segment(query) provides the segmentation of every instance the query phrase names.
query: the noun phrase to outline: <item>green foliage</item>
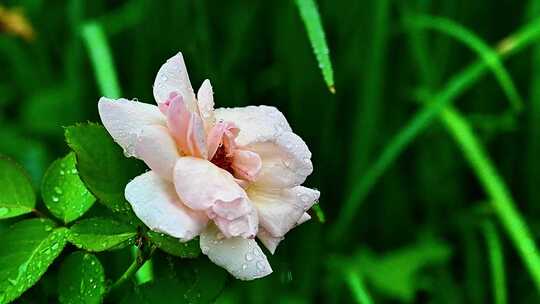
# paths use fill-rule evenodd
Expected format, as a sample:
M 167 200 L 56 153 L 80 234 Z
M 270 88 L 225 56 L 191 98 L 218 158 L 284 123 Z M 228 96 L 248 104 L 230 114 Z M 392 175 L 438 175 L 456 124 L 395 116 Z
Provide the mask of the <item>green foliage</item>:
M 159 248 L 165 252 L 174 256 L 185 258 L 194 258 L 199 256 L 201 252 L 198 239 L 190 240 L 192 241 L 182 243 L 177 239 L 171 237 L 164 234 L 152 231 L 148 231 L 148 236 L 153 243 Z
M 94 203 L 96 199 L 88 190 L 80 178 L 76 166 L 76 158 L 74 153 L 70 153 L 62 159 L 55 160 L 45 174 L 42 186 L 42 195 L 44 203 L 54 216 L 60 219 L 66 224 L 82 216 Z
M 69 231 L 65 228 L 56 228 L 53 221 L 41 219 L 31 219 L 17 223 L 0 235 L 0 276 L 0 303 L 7 303 L 17 298 L 26 290 L 35 284 L 62 251 L 66 243 L 66 236 Z
M 6 157 L 0 156 L 0 219 L 12 217 L 31 212 L 35 206 L 36 198 L 29 178 L 23 168 L 18 165 Z
M 420 281 L 418 277 L 420 271 L 428 266 L 446 263 L 449 259 L 451 254 L 451 250 L 448 244 L 439 242 L 426 242 L 413 245 L 393 251 L 386 252 L 383 256 L 379 256 L 368 250 L 361 251 L 356 259 L 356 268 L 370 285 L 386 296 L 408 302 L 412 301 L 419 287 L 416 283 Z
M 119 249 L 128 246 L 138 233 L 133 226 L 108 218 L 91 218 L 89 219 L 84 219 L 76 223 L 70 228 L 69 241 L 78 247 L 85 250 L 96 252 L 114 249 Z
M 129 204 L 124 197 L 124 189 L 129 180 L 141 173 L 143 169 L 140 162 L 132 159 L 128 159 L 122 154 L 122 150 L 112 139 L 107 132 L 102 126 L 95 124 L 81 124 L 66 128 L 65 134 L 67 143 L 77 156 L 77 166 L 82 179 L 91 191 L 100 201 L 114 212 L 126 213 L 131 210 Z
M 106 290 L 105 285 L 105 275 L 103 267 L 97 257 L 91 254 L 78 251 L 73 253 L 62 262 L 59 275 L 60 280 L 59 285 L 59 299 L 62 304 L 72 304 L 83 303 L 87 304 L 98 303 L 102 303 L 103 298 Z

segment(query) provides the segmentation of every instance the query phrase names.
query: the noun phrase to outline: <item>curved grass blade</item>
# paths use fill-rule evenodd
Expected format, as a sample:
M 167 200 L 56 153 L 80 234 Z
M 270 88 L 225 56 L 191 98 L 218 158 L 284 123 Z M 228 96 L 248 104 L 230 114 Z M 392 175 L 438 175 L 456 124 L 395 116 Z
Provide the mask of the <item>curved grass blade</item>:
M 444 108 L 480 79 L 486 72 L 488 68 L 485 61 L 481 60 L 472 64 L 450 79 L 445 88 L 432 98 L 432 102 L 417 112 L 409 121 L 389 142 L 380 155 L 362 178 L 355 183 L 351 193 L 345 202 L 338 216 L 338 220 L 331 234 L 332 239 L 339 239 L 351 224 L 356 212 L 378 180 L 382 175 L 413 140 L 437 117 Z M 496 49 L 497 53 L 503 58 L 510 56 L 540 38 L 540 18 L 529 23 L 512 35 L 503 40 Z
M 481 144 L 468 123 L 450 104 L 448 107 L 441 112 L 442 121 L 461 148 L 465 157 L 475 173 L 486 193 L 491 200 L 495 212 L 524 262 L 533 280 L 538 291 L 540 291 L 540 257 L 538 249 L 530 232 L 525 222 L 516 208 L 516 204 L 504 182 L 496 170 L 484 148 Z
M 507 304 L 507 295 L 504 262 L 504 256 L 500 239 L 497 233 L 496 227 L 492 221 L 486 220 L 482 226 L 483 232 L 485 237 L 491 270 L 493 298 L 495 304 Z
M 370 296 L 365 287 L 359 275 L 353 271 L 347 271 L 345 280 L 350 289 L 353 296 L 357 303 L 362 304 L 369 304 L 374 303 Z
M 110 98 L 119 98 L 121 94 L 116 71 L 114 65 L 113 60 L 104 30 L 100 24 L 95 22 L 89 22 L 82 26 L 82 36 L 89 53 L 96 76 L 99 88 L 102 94 Z
M 405 25 L 422 29 L 432 29 L 448 35 L 460 41 L 476 53 L 487 65 L 492 71 L 515 111 L 520 111 L 523 107 L 523 102 L 510 75 L 502 63 L 497 53 L 481 39 L 471 31 L 457 23 L 449 19 L 425 15 L 412 15 L 405 18 Z
M 298 8 L 306 29 L 312 47 L 327 86 L 331 93 L 335 93 L 335 89 L 332 65 L 329 56 L 329 51 L 317 6 L 314 0 L 295 0 L 295 3 Z

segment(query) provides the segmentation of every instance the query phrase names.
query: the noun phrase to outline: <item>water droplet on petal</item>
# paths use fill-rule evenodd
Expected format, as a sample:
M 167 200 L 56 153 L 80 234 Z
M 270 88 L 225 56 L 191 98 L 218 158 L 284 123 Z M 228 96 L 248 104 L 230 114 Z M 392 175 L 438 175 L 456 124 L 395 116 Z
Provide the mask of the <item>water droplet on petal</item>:
M 264 271 L 266 267 L 263 261 L 258 261 L 256 264 L 258 270 L 263 271 Z
M 254 257 L 253 256 L 251 253 L 246 253 L 245 256 L 246 261 L 252 261 Z

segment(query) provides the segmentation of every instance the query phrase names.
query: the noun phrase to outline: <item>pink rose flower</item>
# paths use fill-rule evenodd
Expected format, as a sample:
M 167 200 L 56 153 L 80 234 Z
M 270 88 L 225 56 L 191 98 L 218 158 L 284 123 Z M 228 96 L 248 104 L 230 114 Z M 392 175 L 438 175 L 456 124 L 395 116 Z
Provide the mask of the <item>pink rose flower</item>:
M 201 251 L 216 264 L 226 269 L 238 279 L 249 280 L 266 276 L 272 272 L 267 259 L 255 240 L 256 236 L 272 254 L 289 230 L 311 218 L 306 212 L 318 200 L 320 192 L 300 186 L 312 172 L 311 153 L 303 140 L 293 132 L 283 114 L 271 106 L 251 106 L 240 108 L 214 108 L 213 92 L 209 81 L 205 80 L 195 96 L 188 76 L 182 54 L 178 53 L 167 61 L 159 70 L 152 90 L 158 106 L 122 99 L 113 100 L 103 97 L 99 101 L 98 107 L 102 122 L 115 141 L 123 148 L 126 154 L 143 160 L 151 170 L 135 178 L 126 186 L 125 196 L 137 216 L 152 230 L 166 234 L 185 242 L 199 235 Z

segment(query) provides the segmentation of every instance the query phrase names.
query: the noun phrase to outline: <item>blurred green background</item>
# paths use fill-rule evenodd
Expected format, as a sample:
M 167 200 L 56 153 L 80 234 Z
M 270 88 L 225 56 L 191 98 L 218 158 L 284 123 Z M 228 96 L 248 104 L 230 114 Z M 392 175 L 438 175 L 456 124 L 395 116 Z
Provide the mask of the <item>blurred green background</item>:
M 325 32 L 334 73 L 336 93 L 332 94 L 324 82 L 296 1 L 154 1 L 150 0 L 92 1 L 1 0 L 0 5 L 6 9 L 20 8 L 35 33 L 35 38 L 14 34 L 3 24 L 0 36 L 0 152 L 19 161 L 30 173 L 37 190 L 42 176 L 50 162 L 68 152 L 61 127 L 84 121 L 98 122 L 97 101 L 103 92 L 95 76 L 96 69 L 90 55 L 98 47 L 84 29 L 97 24 L 109 45 L 122 96 L 152 103 L 152 82 L 163 61 L 182 50 L 195 89 L 208 77 L 213 84 L 217 106 L 274 105 L 284 112 L 293 129 L 307 142 L 313 154 L 314 172 L 305 185 L 321 190 L 320 207 L 327 219 L 314 219 L 289 233 L 271 260 L 275 273 L 267 278 L 250 282 L 230 281 L 218 303 L 538 303 L 540 299 L 540 259 L 533 243 L 540 235 L 540 22 L 540 1 L 392 0 L 316 0 Z M 24 303 L 56 302 L 54 291 L 47 292 L 49 283 L 40 283 L 22 297 Z

